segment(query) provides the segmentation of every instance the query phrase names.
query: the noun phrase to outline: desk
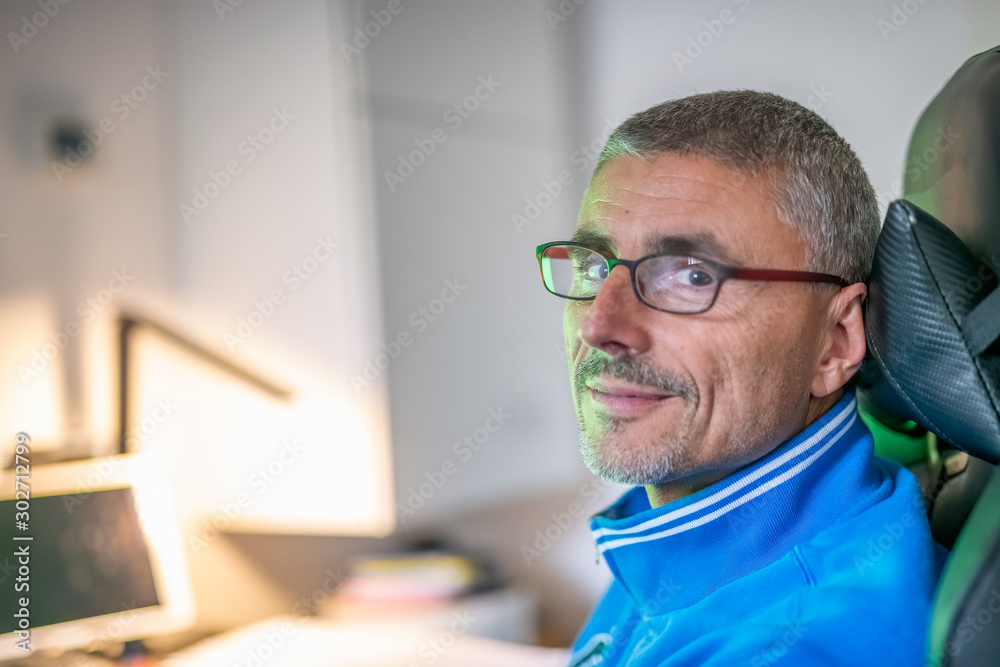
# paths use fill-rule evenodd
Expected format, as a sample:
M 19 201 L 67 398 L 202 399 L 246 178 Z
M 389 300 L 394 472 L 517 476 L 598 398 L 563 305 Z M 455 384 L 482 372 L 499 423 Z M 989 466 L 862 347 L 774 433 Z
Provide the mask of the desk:
M 296 617 L 275 617 L 198 643 L 160 662 L 161 667 L 332 667 L 421 667 L 425 665 L 446 667 L 564 667 L 568 659 L 567 651 L 521 645 L 444 630 L 435 632 L 398 622 L 371 622 L 344 624 L 324 619 Z
M 427 665 L 438 667 L 563 667 L 569 658 L 566 651 L 525 645 L 534 639 L 535 596 L 529 592 L 507 589 L 481 595 L 469 596 L 422 612 L 382 619 L 359 619 L 289 616 L 275 617 L 204 640 L 161 661 L 163 667 L 420 667 Z

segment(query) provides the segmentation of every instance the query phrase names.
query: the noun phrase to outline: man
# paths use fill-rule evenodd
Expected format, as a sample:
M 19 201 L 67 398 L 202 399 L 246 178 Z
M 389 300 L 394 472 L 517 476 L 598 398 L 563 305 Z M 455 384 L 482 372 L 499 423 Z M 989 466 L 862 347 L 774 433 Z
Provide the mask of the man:
M 611 481 L 639 486 L 591 521 L 593 535 L 616 580 L 575 643 L 572 665 L 773 665 L 921 665 L 929 608 L 941 560 L 930 535 L 917 483 L 906 469 L 873 457 L 872 437 L 859 418 L 851 382 L 866 352 L 861 308 L 880 223 L 874 191 L 857 155 L 818 115 L 782 97 L 748 90 L 700 94 L 656 106 L 625 121 L 608 139 L 586 194 L 572 241 L 538 247 L 545 288 L 567 300 L 564 330 L 584 460 L 594 473 Z

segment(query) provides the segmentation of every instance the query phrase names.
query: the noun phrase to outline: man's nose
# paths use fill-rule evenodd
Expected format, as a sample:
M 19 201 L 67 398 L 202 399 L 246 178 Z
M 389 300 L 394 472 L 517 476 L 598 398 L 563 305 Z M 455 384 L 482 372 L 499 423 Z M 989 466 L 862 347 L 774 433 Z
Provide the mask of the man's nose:
M 612 268 L 595 299 L 588 304 L 587 310 L 580 324 L 580 336 L 586 344 L 614 356 L 622 355 L 635 356 L 647 351 L 650 345 L 650 338 L 647 326 L 650 315 L 654 312 L 639 300 L 633 289 L 629 269 L 622 264 Z

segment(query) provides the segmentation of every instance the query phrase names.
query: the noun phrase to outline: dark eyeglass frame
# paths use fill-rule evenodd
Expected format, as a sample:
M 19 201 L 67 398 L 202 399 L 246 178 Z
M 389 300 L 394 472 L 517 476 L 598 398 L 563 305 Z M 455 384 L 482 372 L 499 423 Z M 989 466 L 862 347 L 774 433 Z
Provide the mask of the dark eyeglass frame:
M 852 284 L 843 278 L 830 274 L 800 271 L 735 267 L 689 255 L 678 255 L 674 253 L 658 253 L 642 257 L 636 260 L 628 260 L 608 257 L 602 252 L 583 244 L 572 242 L 558 241 L 539 245 L 536 249 L 536 256 L 544 285 L 547 291 L 556 296 L 570 300 L 587 301 L 596 299 L 597 293 L 591 296 L 575 297 L 560 294 L 550 289 L 546 283 L 544 269 L 542 265 L 543 253 L 549 248 L 555 246 L 573 246 L 589 251 L 605 259 L 608 265 L 607 276 L 615 266 L 622 265 L 629 269 L 633 290 L 638 300 L 645 305 L 660 312 L 684 315 L 704 313 L 712 307 L 717 299 L 723 283 L 728 280 L 766 281 L 771 282 L 813 282 L 835 284 L 842 288 Z M 718 280 L 713 298 L 702 309 L 694 311 L 678 311 L 661 308 L 651 304 L 643 297 L 638 283 L 637 268 L 641 263 L 659 257 L 684 257 L 712 267 L 718 272 Z

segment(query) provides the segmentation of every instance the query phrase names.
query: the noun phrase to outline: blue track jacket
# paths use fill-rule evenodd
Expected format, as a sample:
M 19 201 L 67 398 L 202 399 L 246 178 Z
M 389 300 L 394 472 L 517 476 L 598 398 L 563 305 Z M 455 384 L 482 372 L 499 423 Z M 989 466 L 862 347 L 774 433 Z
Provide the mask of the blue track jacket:
M 913 475 L 896 464 L 874 457 L 872 436 L 859 417 L 853 392 L 848 392 L 832 409 L 799 434 L 756 462 L 703 490 L 653 510 L 642 487 L 630 490 L 615 504 L 591 520 L 592 535 L 616 579 L 574 645 L 571 666 L 732 666 L 923 665 L 931 598 L 946 553 L 932 541 L 920 491 Z

